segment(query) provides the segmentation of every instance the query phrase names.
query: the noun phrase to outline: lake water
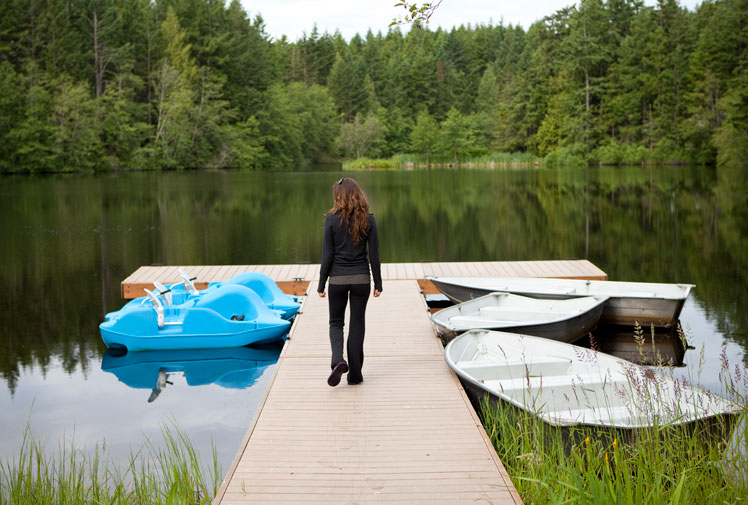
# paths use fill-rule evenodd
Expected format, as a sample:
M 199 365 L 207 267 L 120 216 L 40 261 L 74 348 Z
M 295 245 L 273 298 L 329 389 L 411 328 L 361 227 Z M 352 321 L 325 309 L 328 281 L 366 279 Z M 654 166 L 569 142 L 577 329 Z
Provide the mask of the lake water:
M 110 460 L 122 462 L 148 438 L 159 443 L 161 426 L 174 422 L 186 431 L 207 461 L 212 439 L 225 472 L 229 465 L 269 381 L 280 346 L 252 353 L 241 351 L 223 356 L 151 356 L 132 363 L 107 356 L 97 328 L 105 313 L 121 307 L 120 281 L 143 264 L 264 264 L 318 262 L 320 255 L 323 216 L 331 204 L 331 187 L 341 172 L 254 173 L 250 172 L 185 172 L 0 178 L 0 220 L 3 236 L 0 245 L 0 358 L 0 459 L 16 453 L 27 421 L 54 453 L 59 440 L 74 436 L 81 447 L 105 446 Z M 729 173 L 707 168 L 604 168 L 557 172 L 548 170 L 371 172 L 352 174 L 368 192 L 380 233 L 383 262 L 589 259 L 615 280 L 696 283 L 680 318 L 695 349 L 686 352 L 687 367 L 675 373 L 694 376 L 701 368 L 700 382 L 717 391 L 722 348 L 732 365 L 745 365 L 748 342 L 748 252 L 748 186 L 745 172 Z M 152 391 L 160 368 L 168 366 L 185 371 L 169 376 L 170 383 L 158 395 Z M 211 372 L 185 362 L 216 360 Z

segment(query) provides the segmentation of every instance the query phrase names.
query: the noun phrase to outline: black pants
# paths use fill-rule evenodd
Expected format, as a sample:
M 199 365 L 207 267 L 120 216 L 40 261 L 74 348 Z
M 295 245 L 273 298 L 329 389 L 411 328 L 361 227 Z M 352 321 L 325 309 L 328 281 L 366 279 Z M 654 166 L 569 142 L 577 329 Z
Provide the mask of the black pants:
M 343 360 L 344 320 L 346 307 L 350 295 L 350 313 L 349 330 L 347 342 L 347 350 L 349 371 L 348 376 L 349 381 L 359 382 L 363 379 L 361 371 L 364 359 L 363 347 L 365 330 L 365 313 L 370 291 L 370 284 L 345 284 L 341 285 L 329 284 L 328 290 L 329 302 L 329 331 L 332 354 L 332 360 L 331 367 Z

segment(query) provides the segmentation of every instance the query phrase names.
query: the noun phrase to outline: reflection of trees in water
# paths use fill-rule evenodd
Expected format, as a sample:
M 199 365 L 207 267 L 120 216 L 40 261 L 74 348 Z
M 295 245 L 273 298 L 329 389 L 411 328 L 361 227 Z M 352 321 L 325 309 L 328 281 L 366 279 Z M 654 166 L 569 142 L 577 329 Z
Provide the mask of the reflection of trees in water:
M 0 352 L 0 371 L 12 389 L 21 367 L 35 365 L 45 369 L 53 356 L 59 357 L 67 371 L 85 367 L 89 358 L 104 352 L 97 327 L 105 312 L 120 308 L 119 282 L 141 264 L 248 264 L 317 262 L 320 256 L 322 219 L 331 202 L 331 188 L 339 173 L 184 173 L 6 179 L 0 194 L 0 221 L 6 236 L 0 252 L 0 320 L 4 335 Z M 695 294 L 726 337 L 748 347 L 748 316 L 738 309 L 748 302 L 743 282 L 748 268 L 748 212 L 746 170 L 691 168 L 605 168 L 569 171 L 465 171 L 367 172 L 354 175 L 368 192 L 380 230 L 383 262 L 418 261 L 542 260 L 587 257 L 608 273 L 611 279 L 696 283 Z

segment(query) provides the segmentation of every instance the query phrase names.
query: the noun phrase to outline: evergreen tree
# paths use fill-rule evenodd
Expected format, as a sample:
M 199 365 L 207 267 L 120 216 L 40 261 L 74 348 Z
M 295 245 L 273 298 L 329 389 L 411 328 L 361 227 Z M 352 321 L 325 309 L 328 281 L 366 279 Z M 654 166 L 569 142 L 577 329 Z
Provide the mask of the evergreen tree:
M 147 143 L 151 135 L 151 129 L 147 123 L 145 110 L 148 104 L 137 103 L 136 97 L 143 84 L 139 77 L 130 72 L 128 68 L 124 68 L 122 72 L 114 76 L 98 104 L 100 121 L 100 127 L 99 134 L 101 139 L 102 149 L 106 155 L 101 167 L 110 169 L 145 168 L 141 146 Z
M 440 141 L 438 145 L 438 150 L 443 154 L 452 158 L 454 162 L 458 162 L 458 157 L 470 155 L 476 149 L 476 140 L 474 131 L 471 123 L 464 115 L 453 107 L 448 113 L 446 118 L 442 123 L 440 127 Z
M 423 154 L 426 158 L 426 166 L 430 167 L 430 159 L 432 154 L 437 148 L 439 137 L 439 126 L 427 110 L 423 109 L 418 114 L 415 125 L 410 135 L 411 148 L 415 153 Z
M 371 80 L 367 80 L 367 76 L 362 59 L 356 56 L 349 50 L 345 50 L 338 54 L 329 74 L 327 85 L 331 95 L 337 105 L 338 109 L 345 119 L 349 120 L 357 114 L 368 114 L 374 108 Z
M 380 144 L 378 156 L 390 156 L 395 154 L 408 152 L 409 144 L 409 137 L 414 125 L 413 120 L 408 116 L 403 113 L 399 107 L 395 106 L 389 109 L 382 107 L 378 107 L 376 114 L 385 129 L 385 134 Z
M 96 168 L 101 146 L 99 142 L 95 100 L 90 97 L 87 86 L 81 83 L 75 83 L 69 78 L 63 76 L 54 83 L 56 93 L 53 99 L 51 121 L 52 127 L 51 150 L 55 159 L 56 169 L 66 171 Z
M 185 34 L 181 28 L 174 9 L 169 7 L 162 25 L 163 38 L 166 42 L 164 56 L 159 65 L 154 78 L 156 125 L 154 143 L 158 161 L 168 166 L 177 167 L 191 160 L 190 143 L 190 134 L 192 130 L 193 110 L 195 95 L 194 87 L 198 80 L 198 67 L 190 55 L 190 47 L 185 41 Z
M 567 136 L 586 144 L 591 142 L 599 129 L 602 84 L 605 78 L 610 61 L 609 53 L 611 46 L 608 40 L 609 34 L 609 20 L 601 0 L 581 0 L 578 9 L 571 14 L 569 21 L 569 33 L 565 40 L 563 69 L 569 72 L 569 87 L 565 90 L 574 96 L 573 101 L 579 102 L 580 106 L 564 111 L 568 116 L 568 121 L 579 121 L 576 125 L 567 125 Z
M 15 157 L 16 142 L 11 141 L 10 134 L 23 118 L 25 110 L 25 101 L 23 77 L 17 73 L 8 61 L 1 61 L 0 66 L 0 111 L 3 111 L 0 115 L 0 172 L 11 172 L 17 170 Z
M 7 143 L 14 148 L 10 170 L 15 171 L 42 172 L 52 171 L 56 169 L 57 165 L 52 146 L 54 132 L 51 118 L 53 106 L 52 94 L 47 90 L 50 86 L 44 74 L 38 73 L 37 68 L 32 63 L 27 68 L 27 74 L 34 77 L 27 77 L 24 112 L 7 135 Z
M 479 145 L 486 150 L 490 150 L 493 135 L 499 115 L 499 104 L 501 95 L 501 91 L 492 64 L 484 71 L 477 89 L 477 96 L 474 102 L 474 108 L 473 121 L 478 139 Z

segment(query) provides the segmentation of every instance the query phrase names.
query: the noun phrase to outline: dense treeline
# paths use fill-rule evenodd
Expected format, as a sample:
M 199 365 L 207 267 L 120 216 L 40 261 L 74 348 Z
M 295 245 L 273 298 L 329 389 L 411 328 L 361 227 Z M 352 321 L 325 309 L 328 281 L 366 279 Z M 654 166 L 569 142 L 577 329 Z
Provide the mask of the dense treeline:
M 387 156 L 402 153 L 452 160 L 494 152 L 527 152 L 543 157 L 547 165 L 584 162 L 621 163 L 738 163 L 748 156 L 748 0 L 705 1 L 694 13 L 680 7 L 676 0 L 659 0 L 657 6 L 645 7 L 640 0 L 581 0 L 578 6 L 562 9 L 524 30 L 520 27 L 480 25 L 433 31 L 414 27 L 406 35 L 397 29 L 344 41 L 339 34 L 319 34 L 316 29 L 296 42 L 270 39 L 260 16 L 249 17 L 237 0 L 227 5 L 219 0 L 5 0 L 0 5 L 0 172 L 218 167 L 293 168 L 342 157 Z

